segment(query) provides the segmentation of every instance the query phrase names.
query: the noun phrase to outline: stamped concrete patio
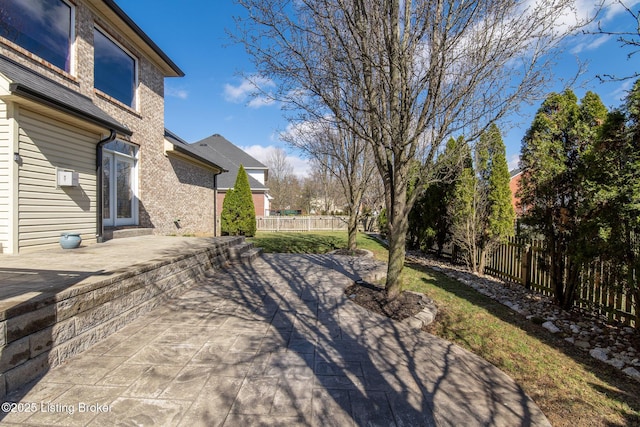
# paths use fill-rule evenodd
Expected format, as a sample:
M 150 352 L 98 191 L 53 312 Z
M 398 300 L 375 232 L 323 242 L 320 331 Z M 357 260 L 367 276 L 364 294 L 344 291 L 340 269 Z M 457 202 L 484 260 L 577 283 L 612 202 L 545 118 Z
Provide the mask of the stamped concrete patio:
M 83 353 L 50 370 L 43 378 L 8 397 L 1 423 L 8 425 L 154 425 L 215 426 L 298 425 L 332 426 L 369 425 L 392 426 L 508 426 L 549 425 L 541 411 L 509 377 L 485 361 L 448 342 L 371 313 L 349 301 L 343 293 L 345 286 L 359 277 L 369 278 L 380 271 L 380 265 L 369 259 L 321 255 L 265 255 L 252 263 L 215 271 L 186 292 L 141 317 Z

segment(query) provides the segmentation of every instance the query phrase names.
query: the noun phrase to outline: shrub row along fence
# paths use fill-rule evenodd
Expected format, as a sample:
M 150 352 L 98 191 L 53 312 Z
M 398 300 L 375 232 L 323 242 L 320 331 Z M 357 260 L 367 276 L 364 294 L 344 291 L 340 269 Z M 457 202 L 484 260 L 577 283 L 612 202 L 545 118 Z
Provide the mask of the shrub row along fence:
M 267 216 L 263 217 L 257 217 L 257 231 L 286 232 L 319 231 L 330 231 L 347 230 L 348 217 L 344 216 Z
M 488 260 L 485 269 L 486 273 L 506 281 L 519 284 L 547 296 L 553 297 L 554 293 L 551 283 L 551 278 L 548 268 L 548 256 L 545 252 L 543 241 L 510 238 L 507 242 L 499 246 Z M 577 297 L 573 306 L 607 317 L 611 321 L 618 321 L 628 325 L 638 327 L 639 321 L 635 307 L 633 293 L 616 282 L 610 266 L 602 261 L 594 261 L 581 271 Z M 449 249 L 445 254 L 452 257 L 453 262 L 463 262 L 462 255 Z

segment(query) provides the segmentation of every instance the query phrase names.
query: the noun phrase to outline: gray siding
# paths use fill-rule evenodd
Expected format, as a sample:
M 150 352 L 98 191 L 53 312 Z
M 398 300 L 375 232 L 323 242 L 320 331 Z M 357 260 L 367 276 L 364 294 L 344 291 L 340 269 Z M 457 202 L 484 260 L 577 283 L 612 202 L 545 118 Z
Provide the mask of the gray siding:
M 100 136 L 78 128 L 67 125 L 26 110 L 20 110 L 19 151 L 23 163 L 19 171 L 19 250 L 57 244 L 61 233 L 66 232 L 80 232 L 84 240 L 95 240 L 96 214 L 96 193 L 95 148 Z M 56 168 L 79 171 L 79 187 L 58 187 L 56 180 Z

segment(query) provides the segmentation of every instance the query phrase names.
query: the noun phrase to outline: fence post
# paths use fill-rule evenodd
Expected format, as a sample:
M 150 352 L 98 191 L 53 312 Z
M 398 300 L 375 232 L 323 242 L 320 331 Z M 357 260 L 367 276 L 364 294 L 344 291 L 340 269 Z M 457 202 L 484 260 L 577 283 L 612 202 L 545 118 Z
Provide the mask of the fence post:
M 521 257 L 521 270 L 520 275 L 522 283 L 526 289 L 531 289 L 531 278 L 532 256 L 533 252 L 531 244 L 526 244 L 522 247 L 523 253 Z

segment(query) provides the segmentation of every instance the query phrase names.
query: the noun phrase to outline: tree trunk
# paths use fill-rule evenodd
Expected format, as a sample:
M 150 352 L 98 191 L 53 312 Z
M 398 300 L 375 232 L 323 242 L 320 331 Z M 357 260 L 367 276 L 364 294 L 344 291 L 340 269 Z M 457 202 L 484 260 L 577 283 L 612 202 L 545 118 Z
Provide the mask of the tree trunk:
M 393 199 L 393 206 L 390 206 L 388 221 L 389 229 L 388 237 L 389 247 L 387 276 L 385 286 L 387 297 L 390 300 L 397 298 L 401 291 L 401 287 L 400 274 L 404 266 L 406 238 L 408 230 L 408 217 L 405 212 L 406 204 L 406 188 L 401 188 Z
M 479 252 L 479 260 L 478 269 L 477 273 L 481 276 L 484 276 L 484 272 L 486 264 L 487 252 L 488 252 L 486 248 L 481 248 Z
M 353 210 L 349 213 L 348 226 L 348 250 L 355 250 L 357 247 L 357 243 L 358 215 L 357 211 Z
M 554 301 L 558 306 L 563 307 L 565 306 L 566 294 L 565 295 L 564 280 L 565 279 L 564 272 L 565 266 L 563 256 L 564 254 L 555 240 L 554 237 L 550 244 L 550 263 L 551 283 L 554 294 Z
M 388 300 L 394 300 L 401 293 L 401 287 L 400 274 L 403 268 L 405 259 L 405 250 L 406 226 L 403 233 L 394 227 L 394 231 L 389 234 L 389 253 L 387 275 L 385 286 Z
M 578 291 L 580 286 L 580 264 L 576 264 L 572 261 L 568 261 L 567 274 L 565 289 L 565 296 L 562 308 L 568 311 L 572 308 Z

